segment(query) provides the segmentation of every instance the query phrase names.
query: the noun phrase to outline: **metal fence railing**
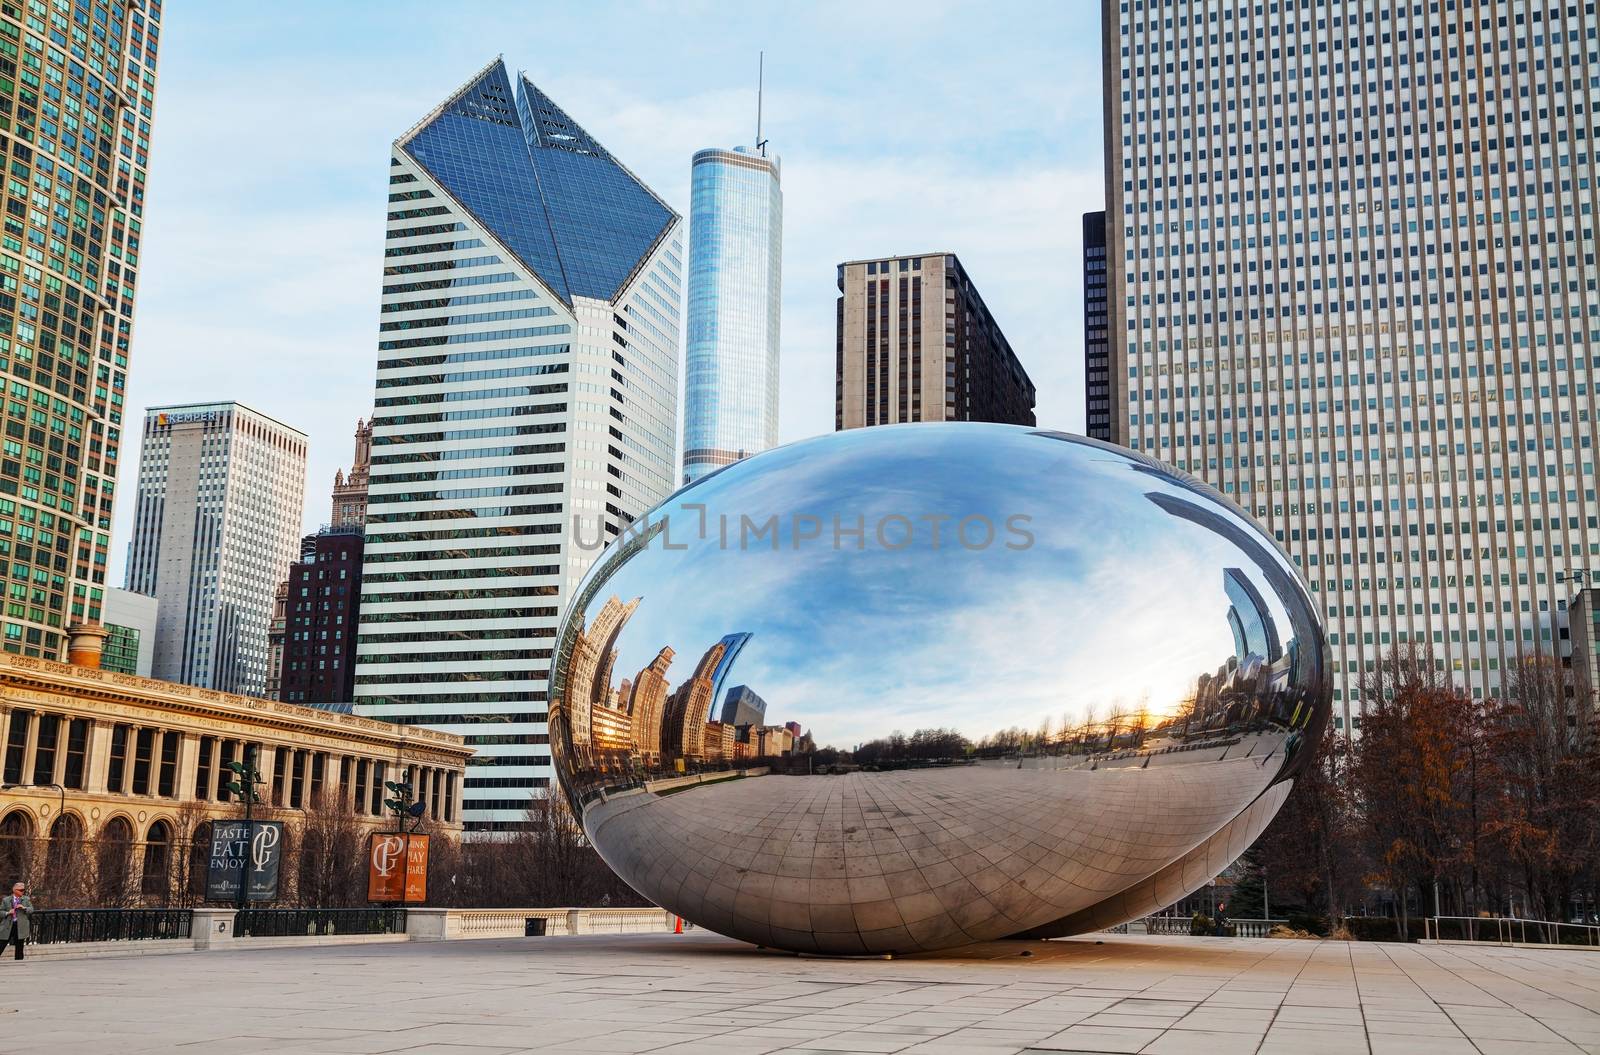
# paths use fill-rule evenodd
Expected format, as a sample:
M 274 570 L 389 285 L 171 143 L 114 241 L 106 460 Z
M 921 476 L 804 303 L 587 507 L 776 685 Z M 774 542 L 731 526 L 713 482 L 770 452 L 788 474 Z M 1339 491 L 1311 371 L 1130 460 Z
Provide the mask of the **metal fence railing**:
M 1253 937 L 1267 937 L 1275 926 L 1288 924 L 1286 920 L 1274 919 L 1228 919 L 1219 926 L 1212 920 L 1204 936 Z M 1151 916 L 1144 919 L 1147 933 L 1155 935 L 1190 935 L 1194 933 L 1194 922 L 1191 916 Z
M 406 930 L 406 910 L 402 908 L 352 908 L 348 909 L 248 909 L 238 912 L 235 918 L 234 932 L 237 938 L 346 935 L 403 934 Z
M 40 945 L 110 941 L 186 939 L 191 937 L 192 911 L 187 909 L 56 909 L 35 911 L 32 916 L 33 943 Z
M 1600 948 L 1600 925 L 1576 924 L 1513 918 L 1449 917 L 1424 918 L 1425 937 L 1430 940 L 1482 942 L 1506 945 L 1525 944 Z

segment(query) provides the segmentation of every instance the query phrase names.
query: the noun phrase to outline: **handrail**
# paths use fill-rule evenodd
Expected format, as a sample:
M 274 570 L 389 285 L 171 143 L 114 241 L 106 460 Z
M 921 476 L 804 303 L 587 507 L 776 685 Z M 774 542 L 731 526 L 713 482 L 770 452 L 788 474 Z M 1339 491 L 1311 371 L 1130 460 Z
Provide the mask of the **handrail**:
M 90 909 L 52 909 L 35 911 L 32 916 L 33 942 L 39 945 L 50 945 L 86 942 L 177 939 L 191 937 L 192 911 L 187 909 L 94 908 Z
M 1425 939 L 1435 941 L 1462 941 L 1492 943 L 1502 945 L 1544 945 L 1590 947 L 1600 948 L 1600 926 L 1510 917 L 1438 916 L 1424 918 Z M 1455 935 L 1448 938 L 1442 936 L 1448 931 Z

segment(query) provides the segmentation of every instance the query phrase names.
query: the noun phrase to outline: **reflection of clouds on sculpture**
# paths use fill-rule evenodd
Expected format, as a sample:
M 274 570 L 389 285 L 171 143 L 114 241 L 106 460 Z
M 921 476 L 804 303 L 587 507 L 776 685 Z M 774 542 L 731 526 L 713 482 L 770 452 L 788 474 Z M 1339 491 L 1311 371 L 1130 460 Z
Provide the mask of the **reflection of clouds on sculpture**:
M 717 477 L 684 492 L 666 506 L 675 545 L 696 535 L 704 506 L 710 545 L 673 553 L 633 575 L 631 567 L 612 579 L 613 590 L 646 598 L 693 582 L 693 605 L 643 605 L 622 641 L 618 670 L 638 670 L 666 643 L 680 655 L 699 652 L 728 632 L 753 630 L 730 683 L 750 683 L 779 712 L 800 718 L 821 744 L 845 747 L 885 732 L 884 722 L 958 726 L 973 739 L 997 729 L 1082 719 L 1091 708 L 1102 714 L 1114 707 L 1147 707 L 1155 718 L 1171 716 L 1194 689 L 1197 673 L 1213 671 L 1233 651 L 1224 620 L 1229 601 L 1214 570 L 1227 558 L 1222 540 L 1151 505 L 1142 488 L 1111 492 L 1095 504 L 1063 502 L 1051 494 L 1047 467 L 1015 464 L 997 480 L 949 480 L 937 498 L 949 516 L 979 513 L 998 523 L 1017 512 L 1030 516 L 1035 548 L 967 550 L 946 538 L 937 576 L 927 575 L 928 547 L 882 550 L 790 541 L 794 516 L 862 518 L 867 523 L 931 508 L 926 488 L 869 485 L 826 504 L 785 491 L 781 469 L 738 491 L 738 516 L 781 518 L 778 550 L 723 548 L 714 525 L 728 507 L 715 492 Z M 1126 463 L 1109 456 L 1085 475 L 1127 477 Z M 759 612 L 760 629 L 738 622 L 753 597 L 769 599 Z M 1167 631 L 1174 621 L 1208 634 L 1176 636 Z M 835 459 L 825 458 L 803 465 L 811 475 Z M 1103 617 L 1108 603 L 1119 609 L 1115 621 Z M 988 726 L 965 728 L 975 714 Z
M 928 948 L 1027 931 L 1063 933 L 1182 888 L 1213 859 L 1240 852 L 1282 799 L 1265 791 L 1293 774 L 1292 750 L 1326 721 L 1328 691 L 1321 633 L 1311 598 L 1277 547 L 1218 494 L 1119 448 L 1014 427 L 958 424 L 859 429 L 777 449 L 698 480 L 648 515 L 671 530 L 610 548 L 583 585 L 560 633 L 549 719 L 558 774 L 601 854 L 644 894 L 687 917 L 762 944 L 840 951 Z M 984 517 L 1002 533 L 1008 517 L 1026 517 L 1029 545 L 962 547 L 953 531 L 962 516 Z M 894 517 L 916 524 L 912 545 L 885 548 L 871 526 Z M 862 745 L 857 757 L 828 758 L 829 776 L 812 767 L 811 747 Z M 849 868 L 889 884 L 844 892 L 827 880 Z M 938 727 L 962 733 L 902 744 L 888 734 Z M 1034 732 L 1048 722 L 1051 737 L 982 739 L 1008 728 Z M 832 524 L 863 525 L 866 538 L 831 539 Z M 741 539 L 744 518 L 777 531 Z M 737 685 L 747 706 L 724 708 L 722 695 Z M 926 516 L 947 516 L 937 548 Z

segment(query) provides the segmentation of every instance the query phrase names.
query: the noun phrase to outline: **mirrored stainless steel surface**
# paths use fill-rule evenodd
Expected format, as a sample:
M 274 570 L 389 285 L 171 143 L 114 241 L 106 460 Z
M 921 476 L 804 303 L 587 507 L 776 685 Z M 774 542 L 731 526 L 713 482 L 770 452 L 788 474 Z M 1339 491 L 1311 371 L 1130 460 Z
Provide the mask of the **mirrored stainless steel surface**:
M 560 630 L 551 684 L 550 733 L 559 780 L 602 858 L 645 897 L 699 925 L 764 946 L 833 954 L 912 952 L 1018 935 L 1080 934 L 1152 911 L 1205 884 L 1243 851 L 1273 816 L 1328 720 L 1327 650 L 1314 603 L 1292 565 L 1262 529 L 1210 487 L 1129 451 L 1072 435 L 1012 426 L 955 423 L 879 427 L 841 432 L 775 449 L 702 478 L 642 517 L 600 557 L 580 588 Z

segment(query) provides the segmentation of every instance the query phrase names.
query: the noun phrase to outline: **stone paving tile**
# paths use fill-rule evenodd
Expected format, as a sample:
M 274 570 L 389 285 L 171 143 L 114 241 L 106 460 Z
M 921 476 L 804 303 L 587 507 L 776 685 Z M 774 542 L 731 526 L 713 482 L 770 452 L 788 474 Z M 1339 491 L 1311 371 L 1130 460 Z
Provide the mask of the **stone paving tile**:
M 789 957 L 698 933 L 686 936 L 652 935 L 281 949 L 118 959 L 28 961 L 0 985 L 0 1053 L 30 1055 L 228 1051 L 229 1055 L 362 1055 L 524 1052 L 542 1055 L 768 1055 L 778 1052 L 986 1055 L 1081 1051 L 1174 1055 L 1560 1055 L 1600 1051 L 1600 953 L 1296 941 L 1121 937 L 1084 941 L 993 943 L 947 954 L 872 961 Z
M 1266 1035 L 1257 1051 L 1257 1055 L 1369 1055 L 1370 1049 L 1364 1029 L 1320 1029 L 1274 1026 Z

